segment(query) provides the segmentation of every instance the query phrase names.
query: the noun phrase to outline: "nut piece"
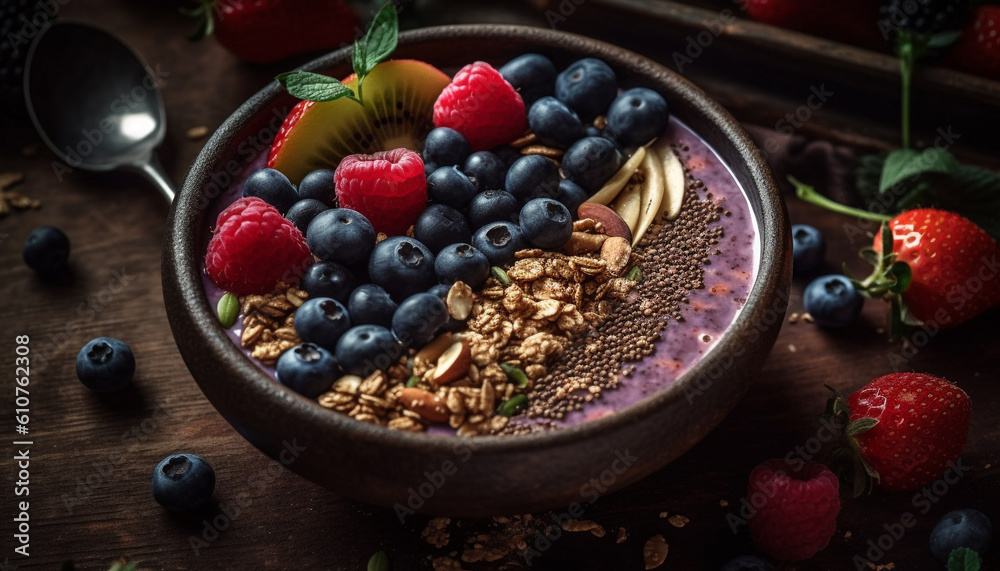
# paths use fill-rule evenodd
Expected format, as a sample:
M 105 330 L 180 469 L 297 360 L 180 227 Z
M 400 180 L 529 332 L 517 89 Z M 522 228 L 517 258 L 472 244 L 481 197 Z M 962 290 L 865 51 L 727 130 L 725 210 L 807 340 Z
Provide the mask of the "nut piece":
M 409 387 L 403 389 L 400 393 L 398 400 L 403 407 L 416 413 L 426 420 L 433 422 L 442 423 L 447 421 L 449 417 L 449 412 L 444 402 L 437 396 L 427 391 L 416 388 Z
M 475 300 L 475 296 L 471 287 L 460 281 L 454 283 L 448 292 L 446 299 L 446 303 L 450 316 L 456 320 L 465 321 L 470 315 Z
M 578 255 L 599 250 L 607 239 L 608 235 L 574 231 L 569 240 L 564 247 L 565 252 L 571 255 Z
M 611 237 L 606 240 L 602 246 L 601 251 L 601 259 L 606 262 L 606 269 L 609 274 L 615 277 L 619 277 L 628 265 L 631 255 L 632 249 L 629 241 L 621 237 Z
M 466 374 L 472 362 L 472 356 L 470 347 L 462 341 L 458 341 L 451 345 L 437 360 L 437 365 L 431 375 L 431 380 L 437 385 L 441 385 L 449 383 L 460 378 Z
M 601 224 L 608 236 L 617 236 L 625 238 L 631 243 L 632 238 L 632 234 L 630 229 L 623 219 L 612 209 L 603 205 L 589 202 L 585 202 L 578 207 L 577 213 L 579 218 L 590 218 Z
M 660 533 L 647 540 L 643 550 L 645 566 L 647 570 L 656 568 L 662 565 L 667 556 L 669 547 L 664 538 Z
M 451 332 L 445 332 L 426 345 L 414 355 L 414 362 L 415 368 L 427 369 L 431 367 L 440 357 L 454 342 L 453 336 Z

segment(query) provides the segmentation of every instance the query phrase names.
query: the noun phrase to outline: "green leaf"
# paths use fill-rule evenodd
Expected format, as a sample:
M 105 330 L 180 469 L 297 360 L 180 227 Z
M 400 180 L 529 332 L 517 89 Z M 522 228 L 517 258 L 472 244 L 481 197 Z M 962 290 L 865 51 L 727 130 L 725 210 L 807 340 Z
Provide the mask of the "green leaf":
M 640 283 L 643 281 L 643 276 L 641 268 L 639 266 L 635 266 L 629 270 L 626 275 L 626 279 Z
M 320 74 L 302 71 L 295 71 L 279 74 L 276 78 L 288 91 L 292 95 L 300 99 L 317 102 L 331 101 L 344 97 L 355 98 L 352 90 L 342 84 L 339 80 Z
M 859 256 L 864 260 L 874 266 L 878 265 L 881 255 L 878 253 L 871 247 L 866 246 L 859 251 Z
M 233 294 L 227 291 L 217 303 L 217 315 L 221 325 L 225 328 L 231 328 L 236 321 L 240 310 L 240 304 L 238 298 Z
M 405 385 L 408 388 L 416 387 L 419 383 L 420 381 L 420 377 L 414 375 L 410 377 L 407 381 Z
M 512 282 L 507 274 L 504 269 L 498 266 L 491 266 L 491 272 L 492 276 L 504 287 L 510 286 Z
M 961 30 L 951 30 L 931 35 L 928 39 L 927 44 L 928 49 L 939 49 L 947 47 L 953 44 L 960 38 L 962 33 Z
M 881 256 L 883 259 L 888 256 L 893 252 L 894 236 L 887 222 L 883 222 L 880 227 L 881 247 Z M 878 260 L 879 264 L 876 265 L 881 268 L 881 260 Z
M 359 78 L 364 75 L 367 75 L 368 71 L 362 72 L 359 70 L 364 70 L 365 66 L 366 56 L 365 45 L 361 42 L 355 40 L 352 55 L 352 66 Z
M 527 396 L 523 394 L 519 394 L 514 396 L 510 399 L 502 403 L 498 406 L 497 413 L 503 416 L 510 417 L 514 416 L 524 410 L 527 406 L 528 401 Z
M 879 423 L 877 419 L 865 417 L 857 419 L 849 423 L 844 432 L 849 436 L 855 436 L 871 429 Z
M 951 174 L 958 170 L 959 164 L 952 154 L 945 150 L 934 148 L 929 148 L 922 151 L 911 149 L 898 149 L 889 153 L 884 164 L 879 185 L 879 191 L 884 193 L 901 183 L 917 176 L 927 173 Z
M 934 197 L 934 204 L 944 209 L 956 212 L 966 217 L 981 227 L 995 239 L 1000 241 L 1000 173 L 992 170 L 970 165 L 962 165 L 938 187 Z
M 504 363 L 501 363 L 500 366 L 506 374 L 509 380 L 518 388 L 524 388 L 528 386 L 529 380 L 523 370 L 515 366 Z
M 394 2 L 389 1 L 385 4 L 374 17 L 364 40 L 364 72 L 358 69 L 354 70 L 360 75 L 367 75 L 379 63 L 388 58 L 397 47 L 398 37 L 398 19 Z
M 892 294 L 890 298 L 890 310 L 889 337 L 894 340 L 904 335 L 907 329 L 907 325 L 903 317 L 903 310 L 904 304 L 899 294 Z
M 387 554 L 383 551 L 378 551 L 370 557 L 367 567 L 367 571 L 389 571 L 389 559 Z
M 901 261 L 897 261 L 891 265 L 888 271 L 895 278 L 889 290 L 895 293 L 902 293 L 906 291 L 912 280 L 912 271 L 908 263 Z
M 960 547 L 953 550 L 948 557 L 947 566 L 947 571 L 980 571 L 982 563 L 978 553 L 966 547 Z

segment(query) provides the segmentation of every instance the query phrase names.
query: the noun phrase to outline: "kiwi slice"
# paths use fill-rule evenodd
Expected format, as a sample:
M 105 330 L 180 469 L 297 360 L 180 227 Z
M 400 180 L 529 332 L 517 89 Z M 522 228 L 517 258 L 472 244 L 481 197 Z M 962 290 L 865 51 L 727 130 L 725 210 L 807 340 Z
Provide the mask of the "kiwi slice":
M 378 65 L 365 80 L 363 87 L 364 107 L 353 100 L 343 98 L 334 101 L 306 104 L 304 109 L 289 114 L 271 149 L 268 166 L 282 172 L 296 185 L 311 171 L 322 168 L 335 169 L 344 157 L 351 154 L 367 154 L 404 147 L 419 152 L 426 134 L 433 128 L 433 106 L 439 95 L 450 82 L 450 78 L 432 65 L 416 60 L 391 60 Z M 352 75 L 343 82 L 357 93 L 357 79 Z

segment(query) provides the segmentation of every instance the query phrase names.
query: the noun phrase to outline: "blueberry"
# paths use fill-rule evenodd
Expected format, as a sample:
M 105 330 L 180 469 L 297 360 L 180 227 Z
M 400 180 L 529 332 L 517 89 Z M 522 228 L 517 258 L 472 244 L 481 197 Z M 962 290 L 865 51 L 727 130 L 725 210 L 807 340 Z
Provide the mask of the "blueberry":
M 659 93 L 647 88 L 640 87 L 624 90 L 611 104 L 606 114 L 607 124 L 604 134 L 626 147 L 643 145 L 662 135 L 668 124 L 669 118 L 667 103 Z
M 351 322 L 348 311 L 341 303 L 334 299 L 325 297 L 315 297 L 307 300 L 297 309 L 294 315 L 294 328 L 299 337 L 303 342 L 312 343 L 330 351 L 334 350 L 339 339 L 351 326 Z
M 395 300 L 399 302 L 418 292 L 423 292 L 437 282 L 433 267 L 434 263 L 434 255 L 425 245 L 415 239 L 404 236 L 393 236 L 379 243 L 372 252 L 368 264 L 369 275 L 372 282 L 381 287 Z
M 466 214 L 469 223 L 470 229 L 474 231 L 491 222 L 500 221 L 516 222 L 521 206 L 518 200 L 508 192 L 501 190 L 488 190 L 475 195 L 468 206 Z
M 27 266 L 45 276 L 55 276 L 66 269 L 69 255 L 70 247 L 69 239 L 60 229 L 49 226 L 43 226 L 33 230 L 26 238 L 22 248 L 22 257 Z
M 505 184 L 506 190 L 523 204 L 532 199 L 546 197 L 550 198 L 558 195 L 559 175 L 559 167 L 551 160 L 541 155 L 528 155 L 519 159 L 512 164 L 506 175 Z
M 430 176 L 436 169 L 440 168 L 437 163 L 431 162 L 424 162 L 425 177 Z
M 425 164 L 433 163 L 441 167 L 459 165 L 463 164 L 470 154 L 471 150 L 468 141 L 459 132 L 447 127 L 437 127 L 429 132 L 425 140 L 422 155 Z
M 551 198 L 538 198 L 527 202 L 520 212 L 519 223 L 524 238 L 535 247 L 550 250 L 555 250 L 563 247 L 570 238 L 573 231 L 573 218 L 567 207 L 561 203 Z
M 540 54 L 530 53 L 516 57 L 505 64 L 498 70 L 502 77 L 520 93 L 525 105 L 529 106 L 539 98 L 550 95 L 554 92 L 557 69 L 550 59 Z
M 589 126 L 585 127 L 584 132 L 584 136 L 589 137 L 599 137 L 603 136 L 603 131 L 599 128 L 590 124 Z
M 490 263 L 487 257 L 470 244 L 464 243 L 455 243 L 448 246 L 438 253 L 435 260 L 435 271 L 439 281 L 443 284 L 452 284 L 458 281 L 462 281 L 474 289 L 479 289 L 490 275 Z
M 358 325 L 348 330 L 341 338 L 336 347 L 336 357 L 345 373 L 366 377 L 377 370 L 384 370 L 397 363 L 403 348 L 388 328 L 376 325 Z
M 486 256 L 492 266 L 501 266 L 513 262 L 515 253 L 520 250 L 527 248 L 528 244 L 523 235 L 518 225 L 507 221 L 498 221 L 483 225 L 473 236 L 472 245 Z
M 441 204 L 431 204 L 424 209 L 418 217 L 414 224 L 414 237 L 432 251 L 435 255 L 446 246 L 458 242 L 470 242 L 471 234 L 467 220 L 457 209 Z
M 469 177 L 456 166 L 445 166 L 437 169 L 427 177 L 427 190 L 428 196 L 432 201 L 460 209 L 465 207 L 474 195 L 478 192 L 476 186 Z
M 532 105 L 528 113 L 528 122 L 533 132 L 543 144 L 563 149 L 568 147 L 583 136 L 584 128 L 580 118 L 564 103 L 552 97 L 543 97 Z
M 930 536 L 930 548 L 935 558 L 942 562 L 947 562 L 952 550 L 965 547 L 981 555 L 985 553 L 990 545 L 992 533 L 992 525 L 990 519 L 983 513 L 974 509 L 960 509 L 949 512 L 942 517 L 932 530 Z
M 435 332 L 449 320 L 449 313 L 445 302 L 437 295 L 427 292 L 423 292 L 412 295 L 400 304 L 392 319 L 392 332 L 405 348 L 421 348 L 433 339 Z
M 439 297 L 442 301 L 446 301 L 447 296 L 451 288 L 450 284 L 439 283 L 441 284 L 436 284 L 429 289 L 428 292 Z
M 317 215 L 329 209 L 325 203 L 315 199 L 301 199 L 292 206 L 285 215 L 285 218 L 291 222 L 305 235 L 309 225 Z
M 376 234 L 372 225 L 362 214 L 350 209 L 338 208 L 325 211 L 317 215 L 309 225 L 306 232 L 307 244 L 314 255 L 321 260 L 337 262 L 348 266 L 367 261 L 375 245 Z
M 99 337 L 91 340 L 85 344 L 78 354 L 76 360 L 76 372 L 79 379 L 86 387 L 96 392 L 114 392 L 124 389 L 131 381 L 135 371 L 135 360 L 132 352 L 128 345 L 120 340 L 106 337 Z
M 362 284 L 351 293 L 347 305 L 351 321 L 355 325 L 369 324 L 382 326 L 387 328 L 391 326 L 392 317 L 398 306 L 384 289 L 374 284 Z
M 502 145 L 491 150 L 497 157 L 501 159 L 508 168 L 515 161 L 523 156 L 524 156 L 519 150 L 509 145 Z
M 809 283 L 803 294 L 803 301 L 804 309 L 814 318 L 816 323 L 822 326 L 833 327 L 844 327 L 855 321 L 860 314 L 863 304 L 863 298 L 848 278 L 841 275 L 826 275 L 818 278 Z
M 492 189 L 503 189 L 504 179 L 508 166 L 500 157 L 489 151 L 480 151 L 471 154 L 464 163 L 462 170 L 473 181 L 480 192 Z
M 604 113 L 615 98 L 618 90 L 615 72 L 603 61 L 593 58 L 584 58 L 573 63 L 557 76 L 555 86 L 555 97 L 569 106 L 585 121 L 590 121 L 599 115 Z
M 177 512 L 185 512 L 197 510 L 208 503 L 214 490 L 216 481 L 215 472 L 208 462 L 197 455 L 182 453 L 168 456 L 159 462 L 154 469 L 151 482 L 152 494 L 156 502 L 169 510 Z
M 594 193 L 622 166 L 622 155 L 615 143 L 607 139 L 598 137 L 586 137 L 573 144 L 565 153 L 562 160 L 561 167 L 566 178 L 576 183 L 587 192 Z
M 749 555 L 742 555 L 734 558 L 725 563 L 720 569 L 720 571 L 774 571 L 774 567 L 769 563 L 755 556 Z
M 560 181 L 559 186 L 559 192 L 555 199 L 565 206 L 574 217 L 577 210 L 582 203 L 586 202 L 590 195 L 582 188 L 571 180 L 565 179 Z
M 467 329 L 466 321 L 453 318 L 449 315 L 448 321 L 435 332 L 435 336 L 445 332 L 455 332 Z M 446 302 L 448 293 L 450 292 L 451 284 L 437 284 L 428 290 L 428 293 L 432 294 L 440 298 L 441 300 Z
M 345 304 L 357 284 L 357 280 L 353 272 L 341 264 L 334 262 L 319 261 L 310 266 L 301 279 L 301 288 L 309 294 L 310 298 L 323 297 L 332 298 Z
M 297 191 L 300 199 L 312 199 L 317 200 L 329 206 L 335 205 L 336 197 L 336 192 L 334 174 L 334 170 L 324 169 L 318 169 L 309 173 L 300 181 Z
M 795 276 L 802 276 L 815 272 L 823 265 L 826 247 L 823 235 L 817 228 L 802 224 L 792 225 L 793 263 L 793 272 Z
M 276 371 L 279 382 L 305 397 L 316 398 L 328 390 L 339 375 L 338 363 L 331 350 L 310 342 L 304 342 L 281 353 L 276 365 Z M 296 312 L 296 322 L 298 319 L 298 312 Z
M 283 215 L 298 201 L 300 197 L 295 187 L 284 174 L 275 169 L 265 168 L 255 172 L 247 178 L 244 184 L 243 197 L 256 197 L 261 199 L 273 206 Z

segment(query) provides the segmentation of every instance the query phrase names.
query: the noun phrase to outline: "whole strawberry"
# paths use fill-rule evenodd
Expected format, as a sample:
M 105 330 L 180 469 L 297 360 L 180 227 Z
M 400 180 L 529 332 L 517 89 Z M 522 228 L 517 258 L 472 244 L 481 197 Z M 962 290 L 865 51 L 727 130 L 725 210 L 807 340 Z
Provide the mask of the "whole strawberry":
M 915 490 L 935 481 L 962 452 L 969 432 L 971 404 L 969 396 L 960 388 L 944 379 L 917 373 L 894 373 L 874 379 L 845 399 L 835 389 L 827 410 L 845 419 L 846 450 L 855 454 L 855 495 L 863 491 L 867 482 L 866 474 L 876 480 L 882 488 L 891 491 Z
M 524 133 L 528 126 L 524 103 L 519 93 L 491 66 L 484 62 L 475 62 L 460 69 L 439 96 L 434 106 L 433 118 L 435 127 L 449 127 L 461 133 L 470 144 L 472 152 L 489 149 L 510 142 Z
M 962 71 L 1000 80 L 1000 5 L 982 5 L 974 7 L 971 21 L 962 31 L 959 40 L 954 44 L 945 60 L 946 65 Z
M 883 239 L 881 230 L 876 234 L 873 247 L 876 258 L 876 270 L 870 277 L 858 284 L 866 295 L 885 298 L 895 302 L 902 301 L 906 307 L 899 312 L 905 320 L 907 312 L 921 322 L 933 322 L 942 328 L 954 327 L 997 305 L 1000 301 L 1000 269 L 997 242 L 980 227 L 958 214 L 936 209 L 917 209 L 903 212 L 888 222 L 893 245 L 889 255 L 882 254 L 889 241 Z
M 762 551 L 776 558 L 788 561 L 800 561 L 808 559 L 827 546 L 836 528 L 836 517 L 840 511 L 839 482 L 835 474 L 819 462 L 808 462 L 802 465 L 791 464 L 784 459 L 770 459 L 755 467 L 749 477 L 747 498 L 754 507 L 760 506 L 749 521 L 750 533 L 755 545 Z
M 183 11 L 187 15 L 200 19 L 201 23 L 192 40 L 214 34 L 219 43 L 243 61 L 262 64 L 276 62 L 295 55 L 335 49 L 353 42 L 359 22 L 353 10 L 344 0 L 198 0 L 199 4 L 196 8 Z

